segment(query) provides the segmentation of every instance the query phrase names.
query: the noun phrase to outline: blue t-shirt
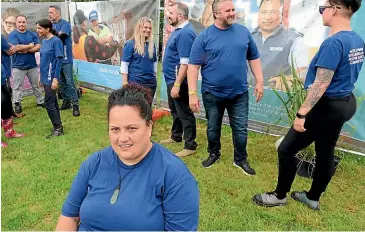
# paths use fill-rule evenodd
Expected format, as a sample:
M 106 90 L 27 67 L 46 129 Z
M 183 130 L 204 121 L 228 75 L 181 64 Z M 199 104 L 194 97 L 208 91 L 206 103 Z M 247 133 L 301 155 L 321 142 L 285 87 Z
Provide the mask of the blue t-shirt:
M 11 76 L 11 62 L 10 57 L 6 52 L 10 50 L 10 46 L 4 35 L 1 35 L 1 63 L 4 67 L 4 75 L 2 75 L 2 81 L 4 77 L 5 79 L 5 80 Z
M 66 34 L 67 36 L 63 45 L 64 47 L 64 53 L 62 63 L 69 64 L 69 63 L 73 63 L 72 44 L 71 31 L 71 27 L 70 23 L 63 19 L 62 19 L 57 22 L 53 23 L 53 29 L 56 30 L 57 33 L 62 34 Z
M 9 43 L 13 44 L 14 45 L 29 45 L 30 43 L 39 44 L 40 44 L 40 41 L 37 34 L 34 32 L 27 30 L 23 33 L 20 32 L 16 30 L 14 30 L 9 34 L 8 39 Z M 36 68 L 37 66 L 35 55 L 35 53 L 29 53 L 31 52 L 24 53 L 16 52 L 12 57 L 12 67 L 15 68 L 23 70 L 27 70 L 29 69 Z
M 254 60 L 259 58 L 259 52 L 250 32 L 244 25 L 234 24 L 225 30 L 217 28 L 214 24 L 210 26 L 197 37 L 192 47 L 189 60 L 189 64 L 197 65 L 201 65 L 202 84 L 201 91 L 202 93 L 209 92 L 218 97 L 225 98 L 232 98 L 247 91 L 248 90 L 247 73 L 247 60 Z
M 68 217 L 80 217 L 81 223 L 77 230 L 126 231 L 178 230 L 185 231 L 197 230 L 199 215 L 199 189 L 196 181 L 182 160 L 160 145 L 154 143 L 152 148 L 144 158 L 136 165 L 128 166 L 121 161 L 110 146 L 90 156 L 81 166 L 77 175 L 74 180 L 70 191 L 62 208 L 62 215 Z M 118 185 L 121 176 L 122 180 L 119 195 L 114 205 L 110 203 L 111 198 Z
M 42 41 L 42 45 L 40 51 L 40 82 L 43 84 L 47 85 L 51 85 L 53 78 L 57 78 L 59 80 L 62 62 L 63 54 L 64 54 L 62 41 L 56 36 L 51 37 L 53 38 L 47 39 L 43 39 Z
M 154 47 L 153 58 L 151 59 L 149 58 L 148 49 L 149 44 L 147 41 L 145 44 L 145 52 L 144 56 L 142 56 L 134 50 L 135 40 L 128 40 L 123 49 L 122 61 L 129 62 L 128 71 L 128 82 L 132 82 L 140 84 L 152 88 L 156 88 L 157 84 L 156 78 L 154 70 L 154 64 L 157 60 L 156 51 Z
M 352 31 L 342 31 L 333 35 L 325 40 L 311 62 L 308 71 L 305 82 L 305 87 L 307 88 L 312 85 L 316 77 L 317 67 L 325 68 L 334 71 L 334 75 L 332 81 L 323 95 L 332 98 L 339 98 L 349 96 L 355 88 L 354 84 L 357 80 L 364 60 L 365 44 L 363 39 L 359 35 Z
M 190 23 L 181 28 L 177 28 L 171 33 L 166 45 L 164 53 L 163 62 L 162 67 L 163 65 L 163 72 L 165 80 L 167 85 L 173 84 L 177 77 L 180 64 L 180 58 L 189 58 L 190 53 L 192 45 L 196 37 L 196 34 L 191 24 Z M 183 81 L 187 83 L 186 77 Z

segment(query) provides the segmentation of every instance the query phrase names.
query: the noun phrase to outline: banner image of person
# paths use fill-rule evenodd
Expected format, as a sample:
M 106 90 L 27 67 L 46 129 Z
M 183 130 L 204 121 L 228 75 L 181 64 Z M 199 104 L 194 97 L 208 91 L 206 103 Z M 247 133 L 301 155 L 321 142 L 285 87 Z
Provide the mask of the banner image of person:
M 274 125 L 289 127 L 288 123 L 279 119 L 286 119 L 286 113 L 282 104 L 272 88 L 285 92 L 286 88 L 283 83 L 281 75 L 283 74 L 290 85 L 292 77 L 292 67 L 304 82 L 305 75 L 310 62 L 318 50 L 323 40 L 330 36 L 330 30 L 324 26 L 318 8 L 325 1 L 311 0 L 233 0 L 236 8 L 236 23 L 244 25 L 250 30 L 259 50 L 263 68 L 265 93 L 263 99 L 257 104 L 251 96 L 249 114 L 249 129 L 256 131 L 275 134 L 281 134 L 286 130 Z M 212 0 L 165 0 L 164 39 L 164 47 L 170 34 L 174 29 L 168 23 L 168 6 L 178 1 L 187 4 L 189 8 L 189 21 L 193 26 L 197 34 L 214 23 L 212 11 Z M 346 124 L 342 133 L 346 141 L 365 151 L 365 68 L 363 68 L 354 92 L 358 103 L 358 109 L 356 114 L 350 122 Z M 360 22 L 365 20 L 365 6 L 362 6 L 353 18 L 352 25 L 354 30 L 365 38 L 365 27 Z M 160 99 L 163 106 L 168 108 L 167 101 L 166 85 L 162 77 L 161 94 Z M 255 86 L 255 81 L 249 68 L 248 73 L 248 82 L 250 86 Z M 205 114 L 203 110 L 198 116 L 205 119 Z M 224 122 L 228 124 L 228 117 L 224 117 Z M 200 76 L 197 87 L 200 91 Z M 249 94 L 253 94 L 252 87 Z
M 122 1 L 108 1 L 86 2 L 73 2 L 69 3 L 70 21 L 72 28 L 74 66 L 74 70 L 79 80 L 83 86 L 100 91 L 109 92 L 114 89 L 120 88 L 122 84 L 122 78 L 119 72 L 123 47 L 126 41 L 132 38 L 135 24 L 140 17 L 147 17 L 153 20 L 153 31 L 156 48 L 158 45 L 158 16 L 159 14 L 157 1 L 143 0 L 124 0 Z
M 67 5 L 63 2 L 46 2 L 42 3 L 24 2 L 1 2 L 1 14 L 2 20 L 1 29 L 1 33 L 7 38 L 11 31 L 16 30 L 16 17 L 21 14 L 25 15 L 27 18 L 27 30 L 35 32 L 36 30 L 36 22 L 40 20 L 48 17 L 48 10 L 49 6 L 54 5 L 58 5 L 61 9 L 63 18 L 68 20 L 68 10 Z M 33 93 L 28 78 L 25 78 L 24 83 L 24 95 L 32 95 Z M 39 52 L 35 53 L 37 63 L 39 70 L 40 59 Z M 10 78 L 11 85 L 14 79 Z

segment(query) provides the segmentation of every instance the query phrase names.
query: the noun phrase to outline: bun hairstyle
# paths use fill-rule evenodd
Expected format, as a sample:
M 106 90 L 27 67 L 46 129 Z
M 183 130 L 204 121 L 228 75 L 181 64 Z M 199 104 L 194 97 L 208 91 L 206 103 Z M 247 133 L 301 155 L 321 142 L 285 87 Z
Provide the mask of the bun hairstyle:
M 110 95 L 108 99 L 108 120 L 109 118 L 110 110 L 116 106 L 128 106 L 135 107 L 139 112 L 141 118 L 145 120 L 148 125 L 152 120 L 152 99 L 150 91 L 146 88 L 137 84 L 133 83 L 124 86 L 120 89 L 113 91 Z
M 36 24 L 37 24 L 41 27 L 47 29 L 48 29 L 51 31 L 49 32 L 56 36 L 58 36 L 57 32 L 53 29 L 53 25 L 51 21 L 47 19 L 41 19 L 43 20 L 39 20 Z

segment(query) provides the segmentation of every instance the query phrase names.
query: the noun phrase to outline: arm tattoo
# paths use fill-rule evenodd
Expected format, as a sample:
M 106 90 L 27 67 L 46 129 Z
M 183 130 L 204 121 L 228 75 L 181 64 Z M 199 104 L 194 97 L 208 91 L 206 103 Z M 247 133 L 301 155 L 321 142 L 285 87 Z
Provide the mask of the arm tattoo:
M 321 68 L 319 67 L 316 74 L 316 78 L 312 86 L 309 90 L 305 101 L 302 106 L 303 108 L 307 108 L 312 109 L 322 96 L 331 82 L 332 79 L 334 74 L 334 71 L 325 68 Z

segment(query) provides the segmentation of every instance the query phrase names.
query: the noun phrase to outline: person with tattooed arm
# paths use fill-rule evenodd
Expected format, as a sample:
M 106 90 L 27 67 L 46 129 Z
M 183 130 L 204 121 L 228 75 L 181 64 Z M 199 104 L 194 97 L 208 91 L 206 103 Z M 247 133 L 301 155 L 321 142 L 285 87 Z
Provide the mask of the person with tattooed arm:
M 305 81 L 305 86 L 308 90 L 306 99 L 298 112 L 293 125 L 278 148 L 279 160 L 279 170 L 277 187 L 274 191 L 255 195 L 252 200 L 259 205 L 268 207 L 285 205 L 287 201 L 286 195 L 290 190 L 296 174 L 295 154 L 314 142 L 316 153 L 315 161 L 316 165 L 311 188 L 308 192 L 304 191 L 295 191 L 291 193 L 291 197 L 314 210 L 320 210 L 319 200 L 321 195 L 326 189 L 335 171 L 334 158 L 334 149 L 344 123 L 352 118 L 356 111 L 356 100 L 352 92 L 359 75 L 364 59 L 365 42 L 358 34 L 352 31 L 350 22 L 352 15 L 361 7 L 361 0 L 327 0 L 325 5 L 319 7 L 319 11 L 322 16 L 324 26 L 330 26 L 333 34 L 323 42 L 318 52 L 311 62 Z

